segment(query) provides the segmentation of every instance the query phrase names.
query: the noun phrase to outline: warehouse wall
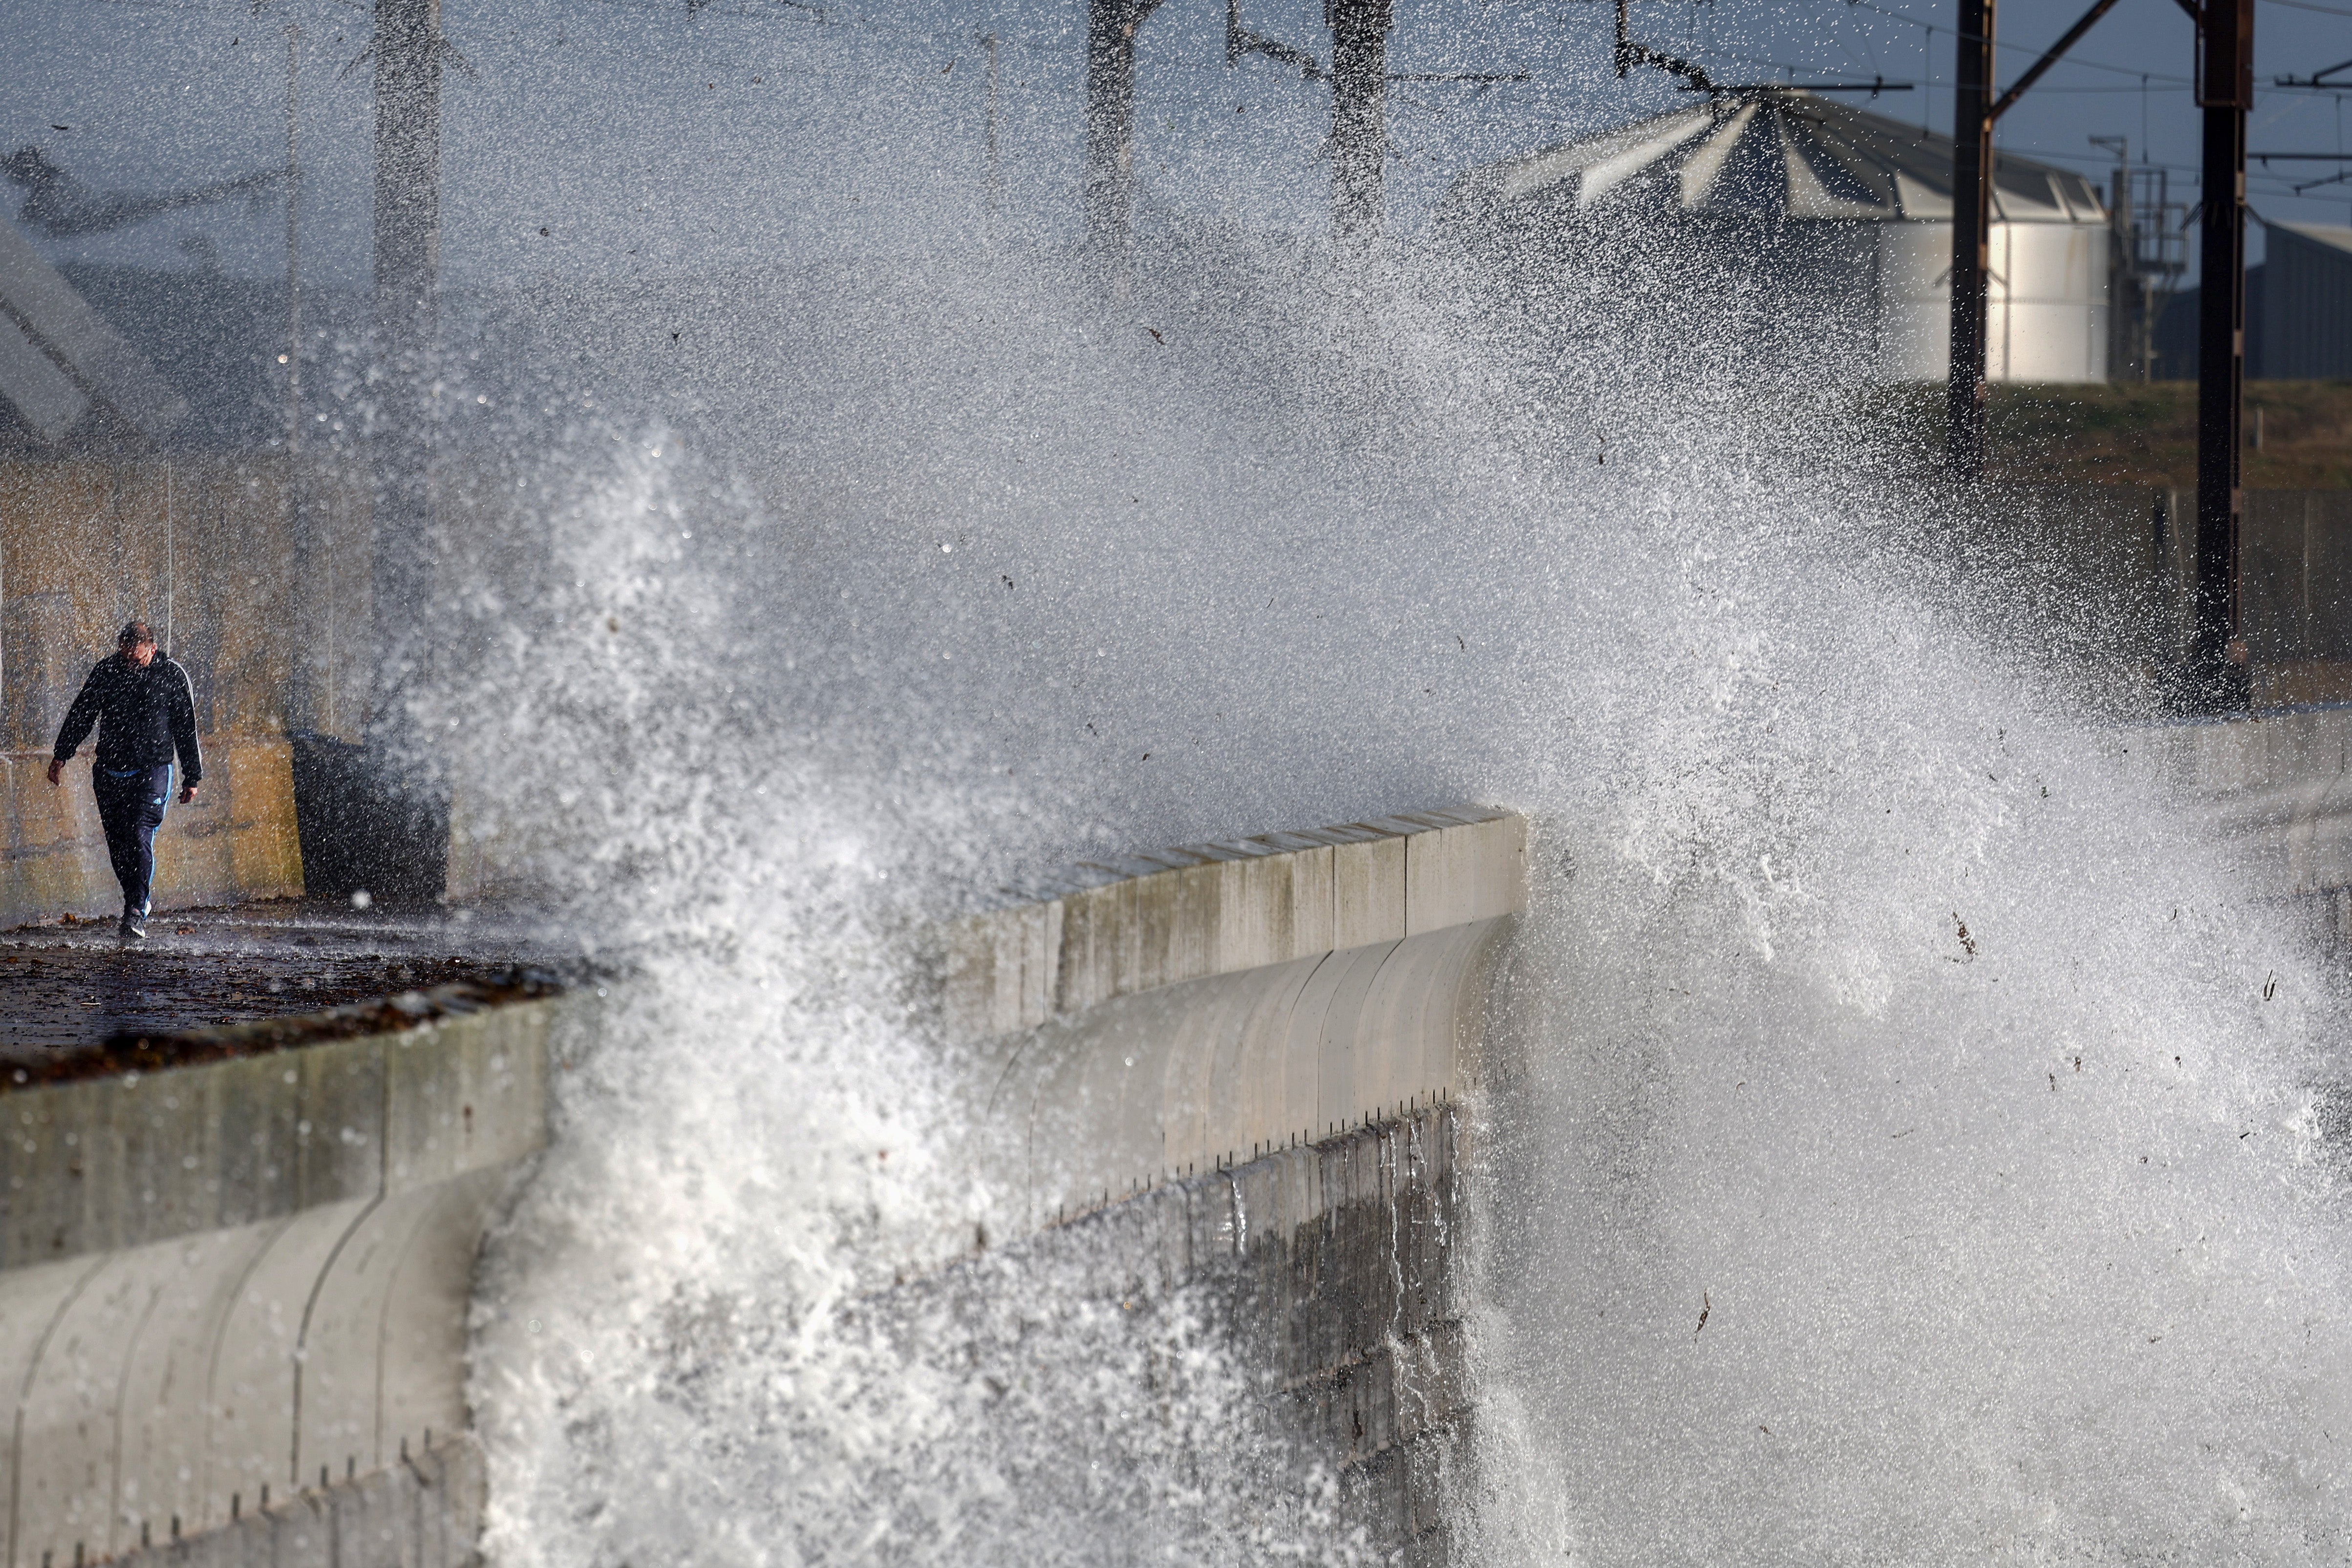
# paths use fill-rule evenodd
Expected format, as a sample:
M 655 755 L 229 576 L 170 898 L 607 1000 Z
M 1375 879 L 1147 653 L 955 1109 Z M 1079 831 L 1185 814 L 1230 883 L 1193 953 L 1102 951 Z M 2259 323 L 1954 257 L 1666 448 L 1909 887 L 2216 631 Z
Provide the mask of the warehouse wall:
M 2250 338 L 2255 312 L 2260 309 L 2263 353 L 2257 363 L 2250 361 L 2249 373 L 2284 381 L 2352 378 L 2352 230 L 2338 226 L 2265 224 L 2264 286 L 2261 299 L 2248 298 Z
M 2111 323 L 2107 270 L 2108 229 L 2099 223 L 1995 222 L 1989 232 L 1992 275 L 1988 286 L 1988 377 L 1991 381 L 2043 383 L 2105 382 Z M 1875 314 L 1879 340 L 1875 379 L 1891 382 L 1943 380 L 1949 365 L 1951 227 L 1946 221 L 1874 223 L 1879 259 L 1874 298 L 1858 302 Z

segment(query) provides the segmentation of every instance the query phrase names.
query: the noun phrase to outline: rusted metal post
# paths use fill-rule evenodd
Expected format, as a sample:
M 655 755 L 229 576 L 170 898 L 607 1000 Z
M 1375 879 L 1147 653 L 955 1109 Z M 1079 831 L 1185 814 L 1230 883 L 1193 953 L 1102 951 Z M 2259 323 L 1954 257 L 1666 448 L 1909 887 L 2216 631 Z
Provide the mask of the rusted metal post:
M 1132 234 L 1134 178 L 1135 35 L 1160 0 L 1089 0 L 1088 10 L 1085 155 L 1082 196 L 1088 248 L 1110 266 L 1116 282 L 1123 288 Z
M 2252 99 L 2253 0 L 2204 0 L 2199 28 L 2198 101 L 2204 110 L 2200 260 L 2198 490 L 2192 637 L 2187 682 L 2189 701 L 2197 712 L 2242 712 L 2251 705 L 2251 684 L 2241 625 L 2240 550 L 2242 507 L 2241 434 L 2243 396 L 2246 124 Z
M 1950 285 L 1949 359 L 1947 406 L 1947 462 L 1954 476 L 1971 485 L 1981 477 L 1985 460 L 1989 254 L 1992 162 L 1995 0 L 1960 0 L 1958 40 Z
M 985 36 L 982 42 L 986 65 L 985 138 L 986 197 L 993 238 L 995 231 L 993 225 L 1002 217 L 1003 183 L 999 141 L 999 103 L 1001 89 L 1001 71 L 998 37 L 992 33 Z
M 406 695 L 424 659 L 423 618 L 431 603 L 434 514 L 431 476 L 437 336 L 441 75 L 441 0 L 376 0 L 373 53 L 374 122 L 373 259 L 374 323 L 382 395 L 374 488 L 373 621 L 377 670 L 370 703 L 369 729 L 399 746 Z
M 288 363 L 287 393 L 287 447 L 290 492 L 301 434 L 301 341 L 299 249 L 300 169 L 299 154 L 299 26 L 289 25 L 285 30 L 287 47 L 286 138 L 286 240 Z
M 1333 168 L 1333 222 L 1335 240 L 1363 245 L 1378 237 L 1383 219 L 1383 173 L 1385 145 L 1386 38 L 1392 18 L 1391 0 L 1326 0 L 1326 21 L 1333 35 L 1331 156 Z

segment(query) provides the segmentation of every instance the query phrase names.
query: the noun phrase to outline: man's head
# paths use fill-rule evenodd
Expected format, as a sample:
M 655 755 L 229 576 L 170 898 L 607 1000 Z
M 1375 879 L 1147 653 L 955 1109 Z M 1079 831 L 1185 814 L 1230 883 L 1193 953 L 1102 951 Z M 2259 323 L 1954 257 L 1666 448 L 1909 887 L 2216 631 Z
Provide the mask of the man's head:
M 133 620 L 123 627 L 118 638 L 118 652 L 127 662 L 142 666 L 149 664 L 154 656 L 156 650 L 155 639 L 150 627 L 142 621 Z

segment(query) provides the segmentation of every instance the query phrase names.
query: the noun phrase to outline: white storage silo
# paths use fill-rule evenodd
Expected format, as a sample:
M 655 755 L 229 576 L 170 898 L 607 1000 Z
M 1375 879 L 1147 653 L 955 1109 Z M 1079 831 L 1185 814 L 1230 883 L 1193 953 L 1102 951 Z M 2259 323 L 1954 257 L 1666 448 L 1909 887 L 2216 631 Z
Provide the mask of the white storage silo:
M 1952 140 L 1803 91 L 1746 88 L 1716 95 L 1702 104 L 1472 171 L 1456 183 L 1455 213 L 1515 250 L 1537 249 L 1567 268 L 1633 232 L 1684 253 L 1685 271 L 1714 267 L 1759 287 L 1784 317 L 1817 316 L 1874 381 L 1940 380 L 1948 367 Z M 2110 224 L 2095 185 L 2084 175 L 2002 154 L 1995 158 L 1988 373 L 1997 382 L 2080 382 L 2106 379 Z

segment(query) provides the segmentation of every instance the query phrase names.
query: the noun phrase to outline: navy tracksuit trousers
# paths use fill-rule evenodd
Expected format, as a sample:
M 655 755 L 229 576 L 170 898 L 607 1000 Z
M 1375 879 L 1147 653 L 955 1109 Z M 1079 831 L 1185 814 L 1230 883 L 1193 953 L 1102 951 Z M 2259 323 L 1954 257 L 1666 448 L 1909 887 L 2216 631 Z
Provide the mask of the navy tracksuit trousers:
M 173 768 L 169 765 L 121 770 L 101 767 L 93 768 L 93 781 L 112 867 L 123 892 L 125 913 L 143 916 L 149 910 L 153 873 L 152 840 L 163 819 L 172 790 Z

